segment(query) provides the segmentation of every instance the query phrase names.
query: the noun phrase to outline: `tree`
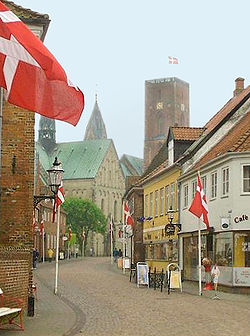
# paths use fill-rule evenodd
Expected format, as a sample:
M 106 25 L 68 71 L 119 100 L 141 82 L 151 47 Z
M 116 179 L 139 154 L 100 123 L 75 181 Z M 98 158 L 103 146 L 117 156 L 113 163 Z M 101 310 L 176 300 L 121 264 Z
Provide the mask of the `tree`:
M 73 198 L 69 198 L 61 205 L 67 213 L 67 227 L 71 226 L 72 232 L 76 233 L 78 240 L 82 242 L 82 235 L 83 229 L 85 232 L 85 241 L 87 241 L 88 235 L 90 231 L 104 234 L 106 231 L 106 227 L 107 219 L 100 208 L 98 208 L 96 204 L 91 201 L 87 199 Z

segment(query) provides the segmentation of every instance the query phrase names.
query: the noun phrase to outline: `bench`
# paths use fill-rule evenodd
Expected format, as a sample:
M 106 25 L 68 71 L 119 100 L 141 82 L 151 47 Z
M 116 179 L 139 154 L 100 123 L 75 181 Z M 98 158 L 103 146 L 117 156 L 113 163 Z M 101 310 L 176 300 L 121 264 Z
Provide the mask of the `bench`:
M 12 324 L 19 327 L 23 332 L 24 330 L 23 317 L 22 300 L 15 298 L 8 297 L 3 295 L 3 292 L 0 287 L 0 329 L 2 329 L 7 330 L 1 327 L 6 324 Z M 20 307 L 11 307 L 14 305 L 18 306 Z M 20 319 L 18 324 L 16 320 Z

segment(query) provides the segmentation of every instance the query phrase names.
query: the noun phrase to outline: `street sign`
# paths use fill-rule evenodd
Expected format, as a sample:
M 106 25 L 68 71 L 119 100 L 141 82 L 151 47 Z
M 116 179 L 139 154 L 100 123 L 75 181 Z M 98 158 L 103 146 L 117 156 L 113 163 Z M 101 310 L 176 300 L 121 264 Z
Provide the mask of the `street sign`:
M 65 236 L 64 235 L 62 239 L 64 240 L 62 241 L 67 241 L 69 239 Z

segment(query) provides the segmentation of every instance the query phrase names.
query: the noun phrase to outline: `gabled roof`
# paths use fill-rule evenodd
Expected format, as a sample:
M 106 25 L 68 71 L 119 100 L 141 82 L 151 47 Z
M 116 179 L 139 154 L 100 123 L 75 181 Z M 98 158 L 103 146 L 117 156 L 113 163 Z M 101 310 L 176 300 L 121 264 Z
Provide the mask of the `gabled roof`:
M 206 124 L 204 127 L 206 128 L 204 132 L 201 135 L 188 149 L 178 161 L 181 163 L 189 157 L 192 157 L 213 135 L 234 113 L 239 110 L 250 97 L 250 86 L 246 87 L 248 88 L 242 90 L 238 95 L 232 98 L 224 105 L 222 109 L 217 112 Z
M 36 143 L 36 149 L 39 155 L 39 159 L 42 165 L 46 170 L 51 167 L 55 157 L 57 156 L 60 162 L 61 160 L 64 172 L 63 180 L 72 179 L 86 179 L 95 177 L 102 162 L 109 148 L 113 141 L 109 139 L 103 139 L 101 140 L 87 140 L 75 142 L 61 143 L 57 143 L 55 149 L 52 153 L 46 153 L 45 149 L 38 143 Z
M 234 127 L 230 129 L 228 133 L 222 138 L 220 142 L 213 147 L 196 163 L 194 168 L 197 168 L 211 160 L 228 152 L 237 152 L 250 151 L 250 112 L 247 112 L 239 121 Z
M 172 132 L 174 140 L 193 141 L 200 137 L 203 132 L 204 132 L 205 128 L 187 127 L 178 127 L 174 126 L 169 128 L 172 129 Z
M 143 159 L 133 156 L 125 154 L 121 157 L 120 162 L 121 166 L 125 177 L 130 176 L 141 176 L 143 171 Z

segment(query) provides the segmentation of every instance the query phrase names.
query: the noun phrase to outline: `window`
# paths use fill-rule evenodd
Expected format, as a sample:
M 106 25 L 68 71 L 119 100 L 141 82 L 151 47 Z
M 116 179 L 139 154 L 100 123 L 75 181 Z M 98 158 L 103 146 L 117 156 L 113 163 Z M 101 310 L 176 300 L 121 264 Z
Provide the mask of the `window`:
M 228 195 L 229 191 L 229 168 L 227 167 L 228 168 L 223 168 L 222 171 L 222 194 L 223 196 Z
M 216 235 L 215 236 L 215 245 L 216 261 L 218 265 L 225 266 L 232 266 L 232 260 L 233 240 L 233 236 L 232 232 L 228 232 L 226 233 L 220 233 Z
M 203 190 L 206 197 L 207 197 L 207 177 L 205 176 L 204 175 L 201 179 Z
M 155 216 L 158 216 L 159 212 L 158 214 L 159 211 L 158 206 L 158 195 L 159 193 L 157 189 L 155 192 Z
M 173 209 L 175 206 L 175 185 L 173 182 L 170 187 L 170 205 Z
M 243 168 L 243 192 L 248 193 L 250 193 L 250 165 L 244 165 Z
M 217 196 L 217 172 L 213 172 L 215 173 L 212 173 L 211 178 L 211 198 L 216 198 Z
M 167 213 L 169 209 L 169 186 L 166 186 L 165 189 L 165 212 Z
M 117 200 L 115 200 L 114 203 L 114 220 L 116 223 L 117 219 Z
M 184 207 L 188 207 L 188 184 L 187 184 L 185 185 L 184 186 Z
M 150 202 L 149 213 L 150 211 L 149 216 L 153 216 L 153 193 L 150 193 Z
M 148 195 L 146 195 L 145 198 L 145 217 L 148 217 L 149 216 L 148 209 Z
M 234 266 L 239 267 L 250 267 L 250 233 L 235 233 L 234 238 L 235 245 L 234 256 Z
M 197 180 L 193 180 L 195 181 L 192 181 L 192 199 L 194 199 L 197 188 Z
M 160 191 L 160 215 L 163 215 L 164 211 L 164 188 L 161 188 Z
M 174 141 L 172 140 L 170 140 L 168 144 L 168 157 L 169 165 L 172 165 L 174 162 Z

